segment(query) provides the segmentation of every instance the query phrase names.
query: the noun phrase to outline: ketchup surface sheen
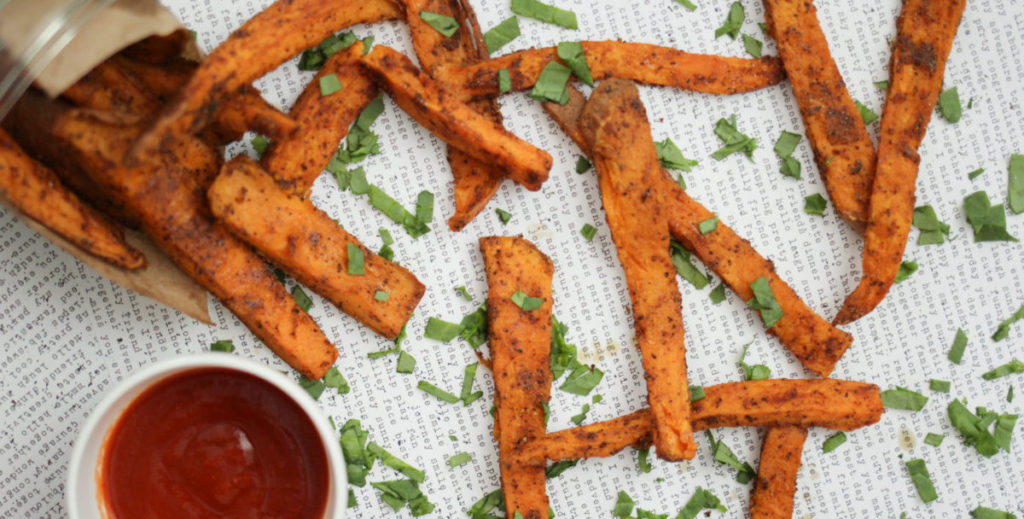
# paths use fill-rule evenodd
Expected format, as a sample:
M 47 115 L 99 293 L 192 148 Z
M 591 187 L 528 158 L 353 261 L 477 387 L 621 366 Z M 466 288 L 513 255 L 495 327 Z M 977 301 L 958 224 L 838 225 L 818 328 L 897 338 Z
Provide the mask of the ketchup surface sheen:
M 326 454 L 315 427 L 303 410 L 286 394 L 265 381 L 242 372 L 220 368 L 201 368 L 170 376 L 144 391 L 129 404 L 114 426 L 105 443 L 100 474 L 100 491 L 111 519 L 271 518 L 280 519 L 322 519 L 328 496 L 328 468 Z

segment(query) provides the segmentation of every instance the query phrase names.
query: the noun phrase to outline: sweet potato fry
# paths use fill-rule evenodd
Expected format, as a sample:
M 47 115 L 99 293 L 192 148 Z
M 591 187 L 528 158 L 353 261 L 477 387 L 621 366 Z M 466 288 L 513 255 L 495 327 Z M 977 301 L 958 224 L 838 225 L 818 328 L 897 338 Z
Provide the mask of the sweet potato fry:
M 264 171 L 248 157 L 239 156 L 227 163 L 207 192 L 211 211 L 221 224 L 299 281 L 329 300 L 341 310 L 376 332 L 388 338 L 397 337 L 425 291 L 424 285 L 408 270 L 377 255 L 363 246 L 326 214 L 304 199 L 286 192 Z M 364 274 L 350 274 L 349 246 L 356 246 L 364 258 L 362 266 Z M 382 291 L 387 297 L 383 302 L 377 298 Z
M 301 51 L 317 44 L 337 30 L 359 23 L 370 23 L 401 17 L 401 10 L 389 0 L 278 0 L 238 28 L 202 62 L 176 100 L 168 105 L 133 147 L 130 161 L 140 161 L 153 152 L 165 141 L 175 135 L 198 133 L 209 121 L 216 108 L 230 93 L 262 76 Z
M 898 271 L 908 237 L 914 209 L 916 180 L 920 158 L 916 151 L 924 137 L 930 117 L 941 89 L 945 65 L 965 6 L 965 0 L 934 2 L 926 0 L 905 0 L 896 24 L 897 31 L 890 62 L 890 79 L 882 116 L 877 168 L 870 203 L 868 226 L 864 236 L 862 275 L 859 285 L 846 299 L 834 321 L 838 325 L 850 323 L 866 315 L 884 299 Z
M 61 94 L 79 106 L 100 110 L 125 112 L 142 116 L 147 116 L 157 111 L 159 107 L 159 99 L 147 90 L 133 75 L 119 66 L 115 61 L 109 59 L 102 62 Z
M 56 119 L 50 133 L 54 139 L 65 143 L 68 153 L 80 161 L 95 182 L 115 187 L 115 192 L 146 234 L 184 271 L 217 297 L 258 337 L 291 366 L 309 378 L 321 378 L 337 357 L 337 351 L 307 313 L 301 310 L 263 261 L 247 247 L 209 217 L 200 183 L 221 160 L 211 148 L 201 157 L 198 147 L 186 142 L 164 144 L 162 151 L 134 168 L 120 167 L 122 160 L 141 131 L 139 126 L 118 126 L 100 120 L 81 110 L 66 110 Z M 197 140 L 188 136 L 177 136 L 178 141 Z
M 6 132 L 0 129 L 0 194 L 5 195 L 17 209 L 87 252 L 116 266 L 128 269 L 138 269 L 146 266 L 146 259 L 143 254 L 125 242 L 123 230 L 83 202 L 73 193 L 64 186 L 50 169 L 28 156 Z
M 795 426 L 783 426 L 768 428 L 763 442 L 757 475 L 751 495 L 750 510 L 750 517 L 757 519 L 788 519 L 792 517 L 794 495 L 796 490 L 797 473 L 801 463 L 802 452 L 808 429 Z
M 815 160 L 829 195 L 839 215 L 859 233 L 863 232 L 868 220 L 868 206 L 874 176 L 876 156 L 875 149 L 864 124 L 830 53 L 828 43 L 819 24 L 813 2 L 805 0 L 764 0 L 767 22 L 775 37 L 781 57 L 803 119 L 806 133 L 814 154 Z
M 833 379 L 799 380 L 789 378 L 728 383 L 704 387 L 706 397 L 691 404 L 692 425 L 695 431 L 724 427 L 821 427 L 848 431 L 876 423 L 884 412 L 878 386 L 866 383 Z M 628 446 L 645 446 L 649 441 L 654 428 L 653 416 L 648 408 L 604 422 L 549 433 L 522 446 L 514 457 L 517 462 L 543 465 L 548 460 L 561 460 L 611 455 Z
M 347 134 L 349 129 L 360 113 L 378 94 L 378 89 L 358 61 L 364 50 L 362 42 L 357 41 L 347 49 L 337 52 L 327 59 L 320 71 L 301 93 L 289 112 L 289 116 L 299 124 L 302 130 L 280 139 L 272 139 L 267 151 L 261 159 L 261 164 L 283 188 L 296 195 L 306 197 L 314 181 L 336 152 L 339 143 Z M 341 92 L 326 96 L 321 95 L 318 79 L 334 73 L 343 87 Z
M 443 74 L 436 70 L 438 64 L 465 65 L 487 58 L 486 47 L 482 39 L 482 34 L 473 9 L 466 0 L 404 0 L 406 17 L 412 36 L 414 49 L 424 70 L 436 81 L 454 91 L 461 91 L 461 85 L 448 83 Z M 454 231 L 460 231 L 483 209 L 496 192 L 504 178 L 502 171 L 493 164 L 475 159 L 457 148 L 449 145 L 446 155 L 453 171 L 455 212 L 448 220 L 449 228 Z M 424 21 L 420 15 L 423 10 L 452 17 L 459 21 L 460 29 L 450 37 L 446 37 Z M 483 96 L 468 103 L 471 108 L 498 124 L 502 124 L 502 116 L 495 96 Z
M 752 91 L 777 84 L 785 78 L 781 62 L 777 57 L 750 59 L 688 53 L 680 50 L 650 44 L 615 41 L 583 41 L 582 45 L 594 80 L 616 77 L 651 85 L 669 86 L 685 90 L 715 94 L 732 94 Z M 548 47 L 520 51 L 466 66 L 442 65 L 437 72 L 445 75 L 451 84 L 462 84 L 467 95 L 499 94 L 497 74 L 500 69 L 508 69 L 511 79 L 511 89 L 515 91 L 531 88 L 548 62 L 557 60 L 556 47 Z
M 627 80 L 609 79 L 599 85 L 580 115 L 580 126 L 598 174 L 600 189 L 609 227 L 624 271 L 631 299 L 638 346 L 641 352 L 650 405 L 656 425 L 654 440 L 659 458 L 675 461 L 692 458 L 697 450 L 689 422 L 689 399 L 680 294 L 669 254 L 669 229 L 665 218 L 660 166 L 646 113 L 635 85 Z
M 501 167 L 509 178 L 534 191 L 547 179 L 552 162 L 551 155 L 518 138 L 493 121 L 481 115 L 464 103 L 457 100 L 412 63 L 406 56 L 386 46 L 379 45 L 361 61 L 374 75 L 399 106 L 437 137 L 465 152 L 473 158 Z
M 526 466 L 510 461 L 513 455 L 524 443 L 544 435 L 544 412 L 541 404 L 549 400 L 551 382 L 550 357 L 553 263 L 530 242 L 520 238 L 506 237 L 485 237 L 480 239 L 488 285 L 488 331 L 495 388 L 495 398 L 501 477 L 508 517 L 513 517 L 517 512 L 527 519 L 547 519 L 549 515 L 544 466 Z M 539 308 L 524 310 L 511 299 L 519 290 L 532 298 L 542 299 Z
M 662 169 L 664 200 L 664 210 L 672 237 L 678 240 L 716 274 L 742 299 L 749 300 L 753 295 L 750 285 L 761 276 L 767 279 L 785 315 L 767 332 L 778 337 L 781 343 L 796 356 L 805 367 L 824 377 L 828 376 L 853 340 L 851 335 L 833 326 L 811 310 L 776 272 L 771 261 L 763 257 L 744 239 L 721 221 L 714 232 L 706 234 L 699 233 L 698 224 L 714 216 L 713 213 L 694 200 Z M 586 100 L 576 88 L 569 87 L 569 101 L 565 106 L 550 102 L 544 103 L 545 110 L 584 151 L 588 150 L 578 120 Z

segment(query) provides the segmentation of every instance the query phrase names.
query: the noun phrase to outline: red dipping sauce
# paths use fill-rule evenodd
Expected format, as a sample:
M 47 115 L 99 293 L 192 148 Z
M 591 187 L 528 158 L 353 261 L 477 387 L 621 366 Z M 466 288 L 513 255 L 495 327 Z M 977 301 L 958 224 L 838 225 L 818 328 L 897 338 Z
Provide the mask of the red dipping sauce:
M 220 368 L 200 368 L 173 375 L 152 385 L 130 403 L 108 434 L 101 452 L 101 465 L 98 471 L 101 504 L 112 519 L 270 518 L 281 519 L 322 519 L 328 499 L 328 464 L 324 447 L 312 421 L 292 399 L 273 385 L 243 372 Z

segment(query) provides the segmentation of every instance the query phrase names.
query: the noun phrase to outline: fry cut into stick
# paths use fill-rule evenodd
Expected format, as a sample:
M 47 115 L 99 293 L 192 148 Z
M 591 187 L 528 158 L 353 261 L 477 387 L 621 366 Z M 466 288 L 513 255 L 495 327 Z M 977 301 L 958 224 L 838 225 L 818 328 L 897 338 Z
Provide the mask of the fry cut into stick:
M 397 337 L 422 297 L 425 287 L 410 271 L 379 256 L 366 248 L 325 213 L 313 206 L 311 202 L 286 192 L 264 171 L 250 159 L 240 155 L 227 163 L 207 192 L 211 212 L 225 227 L 296 279 L 375 332 L 389 338 Z
M 404 55 L 386 46 L 378 45 L 370 54 L 364 57 L 362 63 L 379 78 L 381 85 L 402 109 L 439 138 L 478 160 L 500 166 L 509 178 L 521 184 L 529 190 L 538 190 L 547 177 L 552 164 L 552 158 L 548 153 L 529 144 L 507 131 L 499 124 L 483 116 L 444 90 Z
M 716 215 L 693 199 L 662 169 L 665 214 L 671 235 L 691 251 L 738 295 L 746 301 L 754 297 L 750 285 L 761 276 L 769 282 L 775 298 L 784 314 L 768 331 L 779 338 L 780 342 L 795 355 L 805 367 L 824 377 L 829 375 L 840 358 L 853 341 L 852 335 L 835 327 L 811 310 L 776 272 L 773 263 L 759 254 L 748 242 L 721 221 L 714 232 L 705 234 L 700 232 L 698 225 Z M 544 103 L 545 110 L 584 151 L 588 150 L 578 120 L 586 100 L 576 88 L 569 86 L 569 100 L 565 105 L 549 102 Z
M 868 226 L 864 236 L 862 275 L 859 285 L 849 294 L 833 322 L 839 325 L 853 322 L 870 312 L 882 301 L 893 283 L 901 262 L 908 237 L 914 211 L 916 181 L 920 159 L 917 150 L 924 136 L 942 86 L 945 65 L 965 6 L 965 0 L 934 2 L 926 0 L 906 0 L 896 24 L 897 31 L 890 62 L 890 79 L 882 116 L 877 166 L 870 204 Z
M 653 440 L 659 457 L 669 460 L 691 459 L 697 452 L 689 421 L 689 399 L 680 294 L 675 279 L 675 272 L 669 256 L 669 230 L 665 217 L 660 165 L 646 113 L 634 84 L 626 80 L 610 79 L 600 84 L 580 115 L 580 126 L 598 174 L 601 194 L 609 225 L 619 258 L 624 270 L 632 304 L 637 342 L 641 353 L 648 393 L 648 402 L 652 410 L 656 426 Z
M 808 429 L 795 426 L 770 427 L 766 432 L 762 447 L 757 476 L 751 495 L 750 517 L 757 519 L 788 519 L 792 517 L 794 496 L 796 489 L 797 473 L 801 463 L 802 452 Z
M 875 168 L 876 152 L 859 112 L 830 53 L 828 43 L 819 24 L 813 2 L 806 0 L 764 0 L 767 23 L 775 37 L 781 58 L 802 116 L 807 136 L 824 183 L 839 215 L 858 232 L 862 233 L 868 221 L 868 210 Z
M 485 237 L 480 239 L 488 285 L 488 336 L 492 358 L 492 369 L 495 386 L 495 399 L 501 478 L 508 518 L 520 513 L 523 518 L 544 519 L 549 518 L 544 467 L 524 465 L 512 461 L 513 456 L 524 444 L 544 435 L 545 425 L 543 404 L 549 400 L 552 377 L 550 366 L 552 307 L 552 281 L 554 269 L 552 262 L 531 243 L 520 238 L 504 237 Z M 521 293 L 540 300 L 537 307 L 517 304 L 512 296 Z
M 176 99 L 161 112 L 155 122 L 138 140 L 131 153 L 132 160 L 142 160 L 170 137 L 184 133 L 195 134 L 207 125 L 216 107 L 228 94 L 262 76 L 301 51 L 317 44 L 337 30 L 359 23 L 369 23 L 398 18 L 402 13 L 391 0 L 278 0 L 237 29 L 205 58 Z
M 378 89 L 358 62 L 363 53 L 364 45 L 358 41 L 346 49 L 337 52 L 327 59 L 319 72 L 301 93 L 289 112 L 289 116 L 300 125 L 301 130 L 281 139 L 272 139 L 270 145 L 261 160 L 263 166 L 281 186 L 291 193 L 305 197 L 314 182 L 336 152 L 340 141 L 348 134 L 349 128 L 361 112 L 378 94 Z M 342 87 L 341 91 L 327 96 L 321 95 L 320 78 L 334 74 Z
M 724 427 L 820 427 L 848 431 L 876 423 L 884 412 L 878 385 L 833 379 L 798 380 L 794 379 L 771 379 L 728 383 L 704 387 L 706 397 L 691 404 L 692 425 L 695 431 Z M 607 421 L 550 433 L 523 446 L 515 456 L 520 462 L 543 465 L 548 460 L 554 461 L 611 455 L 629 446 L 645 446 L 650 440 L 654 425 L 650 409 L 642 410 Z
M 87 252 L 116 266 L 128 269 L 138 269 L 146 266 L 146 259 L 143 254 L 125 242 L 122 230 L 80 199 L 63 185 L 50 169 L 28 156 L 22 149 L 4 130 L 0 129 L 0 195 L 4 195 L 17 209 Z
M 785 78 L 781 62 L 775 56 L 756 59 L 735 58 L 691 53 L 657 45 L 617 41 L 583 41 L 582 46 L 594 80 L 614 77 L 633 80 L 644 84 L 666 86 L 692 91 L 715 94 L 735 94 L 756 90 L 777 84 Z M 546 65 L 557 58 L 556 46 L 519 51 L 466 66 L 441 66 L 439 70 L 451 84 L 461 84 L 466 94 L 475 96 L 499 93 L 498 70 L 507 69 L 511 80 L 511 90 L 517 91 L 532 88 Z

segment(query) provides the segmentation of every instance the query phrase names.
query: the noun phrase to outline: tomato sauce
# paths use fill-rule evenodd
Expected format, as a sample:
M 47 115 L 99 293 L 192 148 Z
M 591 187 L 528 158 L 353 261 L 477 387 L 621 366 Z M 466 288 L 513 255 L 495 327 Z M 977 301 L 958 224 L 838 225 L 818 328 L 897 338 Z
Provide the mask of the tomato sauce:
M 98 476 L 101 499 L 111 519 L 271 518 L 280 519 L 322 519 L 328 498 L 328 469 L 326 452 L 312 421 L 290 397 L 267 382 L 243 372 L 220 368 L 199 368 L 168 377 L 144 391 L 129 404 L 110 432 L 104 444 Z

